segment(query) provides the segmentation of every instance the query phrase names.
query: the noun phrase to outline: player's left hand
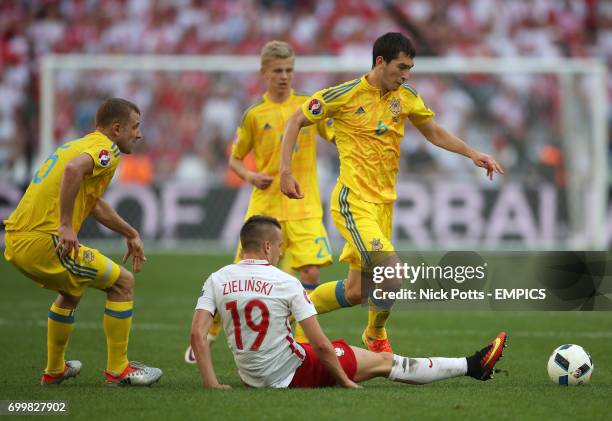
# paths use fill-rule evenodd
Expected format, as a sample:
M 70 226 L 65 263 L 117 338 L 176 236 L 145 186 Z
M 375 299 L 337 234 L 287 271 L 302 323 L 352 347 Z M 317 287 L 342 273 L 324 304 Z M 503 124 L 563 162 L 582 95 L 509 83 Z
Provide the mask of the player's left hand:
M 63 259 L 71 255 L 71 252 L 73 252 L 75 261 L 78 257 L 80 245 L 76 234 L 71 226 L 60 225 L 58 229 L 58 243 L 56 248 L 56 252 L 60 253 L 60 258 Z
M 344 383 L 339 385 L 343 388 L 358 389 L 362 389 L 363 387 L 355 382 L 349 379 Z
M 134 237 L 128 238 L 126 239 L 127 249 L 128 249 L 123 259 L 123 263 L 126 263 L 130 256 L 132 257 L 132 270 L 136 273 L 140 271 L 143 264 L 147 260 L 144 254 L 144 245 L 140 237 L 137 235 Z
M 226 384 L 218 384 L 216 385 L 211 387 L 211 388 L 218 389 L 231 389 L 231 386 Z
M 492 180 L 494 173 L 504 174 L 502 167 L 497 163 L 495 159 L 490 156 L 486 154 L 481 153 L 477 153 L 472 159 L 475 165 L 482 168 L 485 168 L 487 171 L 486 175 Z

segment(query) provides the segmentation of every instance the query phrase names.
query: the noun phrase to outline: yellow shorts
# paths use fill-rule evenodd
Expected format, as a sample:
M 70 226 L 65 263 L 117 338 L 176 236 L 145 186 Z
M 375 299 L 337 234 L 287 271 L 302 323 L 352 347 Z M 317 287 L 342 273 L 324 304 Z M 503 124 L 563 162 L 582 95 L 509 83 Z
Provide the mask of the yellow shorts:
M 284 221 L 280 222 L 281 228 L 283 235 L 283 260 L 282 267 L 296 270 L 304 266 L 310 265 L 325 266 L 332 263 L 332 253 L 330 244 L 326 230 L 320 218 L 311 218 L 307 219 Z M 239 243 L 235 258 L 235 262 L 240 261 L 241 247 Z
M 360 200 L 346 187 L 338 182 L 332 193 L 330 207 L 333 221 L 346 242 L 339 260 L 348 263 L 351 269 L 362 270 L 362 259 L 368 266 L 372 266 L 371 257 L 368 253 L 374 251 L 394 252 L 394 248 L 391 242 L 393 203 L 372 203 Z
M 75 261 L 72 255 L 61 260 L 55 249 L 58 239 L 55 235 L 39 232 L 7 232 L 5 236 L 5 258 L 25 275 L 35 281 L 41 287 L 74 296 L 81 296 L 84 292 L 85 288 L 90 287 L 103 290 L 113 285 L 118 278 L 121 267 L 95 249 L 80 245 L 78 256 Z

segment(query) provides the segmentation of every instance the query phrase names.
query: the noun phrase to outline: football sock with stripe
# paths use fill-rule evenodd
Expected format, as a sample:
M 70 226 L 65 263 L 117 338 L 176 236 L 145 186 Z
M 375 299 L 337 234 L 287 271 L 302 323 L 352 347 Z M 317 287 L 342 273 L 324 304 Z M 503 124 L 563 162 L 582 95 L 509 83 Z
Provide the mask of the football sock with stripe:
M 212 337 L 215 338 L 219 335 L 221 328 L 220 316 L 218 312 L 213 318 L 213 322 L 208 332 L 208 337 Z
M 69 338 L 74 327 L 74 309 L 61 308 L 52 303 L 48 316 L 47 349 L 47 365 L 44 373 L 52 375 L 57 375 L 63 373 L 65 366 L 65 361 L 64 357 Z
M 313 303 L 318 314 L 322 314 L 336 310 L 343 307 L 350 307 L 351 305 L 346 298 L 345 293 L 345 280 L 339 280 L 322 283 L 313 290 L 309 292 L 309 297 L 312 303 Z M 295 335 L 296 342 L 307 343 L 308 340 L 299 324 L 296 324 Z
M 309 293 L 309 296 L 316 309 L 318 314 L 323 314 L 344 307 L 350 307 L 351 305 L 346 298 L 345 291 L 345 284 L 346 280 L 340 280 L 336 281 L 333 281 L 320 284 L 319 286 Z
M 397 355 L 393 355 L 393 364 L 388 377 L 391 380 L 404 383 L 415 384 L 425 384 L 454 377 L 463 376 L 467 373 L 467 358 L 446 358 L 442 357 L 422 358 L 410 358 Z
M 385 327 L 387 322 L 390 315 L 390 311 L 381 309 L 375 305 L 370 301 L 369 304 L 368 316 L 367 335 L 372 339 L 386 339 L 387 335 Z
M 121 302 L 115 302 L 106 300 L 106 305 L 103 322 L 107 343 L 107 371 L 115 375 L 121 374 L 128 365 L 127 352 L 129 337 L 132 321 L 133 305 L 133 301 Z

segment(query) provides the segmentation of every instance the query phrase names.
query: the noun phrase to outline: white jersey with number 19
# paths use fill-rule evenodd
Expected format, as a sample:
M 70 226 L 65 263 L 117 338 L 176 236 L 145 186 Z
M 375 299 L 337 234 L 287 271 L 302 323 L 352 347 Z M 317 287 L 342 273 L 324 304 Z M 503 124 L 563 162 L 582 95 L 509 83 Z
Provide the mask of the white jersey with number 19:
M 296 370 L 302 363 L 305 357 L 304 349 L 294 341 L 288 319 L 292 313 L 298 322 L 317 314 L 314 306 L 299 281 L 294 277 L 276 268 L 264 260 L 243 260 L 237 264 L 229 265 L 210 275 L 203 287 L 195 309 L 207 310 L 213 315 L 219 311 L 229 347 L 233 354 L 241 379 L 247 384 L 253 387 L 271 387 L 284 388 L 290 384 Z

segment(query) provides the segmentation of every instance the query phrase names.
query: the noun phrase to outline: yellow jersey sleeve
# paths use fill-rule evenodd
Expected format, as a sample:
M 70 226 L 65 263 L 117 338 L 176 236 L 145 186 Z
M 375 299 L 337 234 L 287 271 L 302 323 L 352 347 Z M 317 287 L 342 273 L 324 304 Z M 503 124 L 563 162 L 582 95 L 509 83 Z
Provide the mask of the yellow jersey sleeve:
M 332 117 L 338 111 L 350 100 L 350 95 L 346 95 L 359 84 L 360 79 L 356 79 L 331 88 L 325 89 L 317 92 L 301 105 L 302 111 L 308 120 L 314 124 Z
M 232 146 L 231 155 L 236 158 L 243 160 L 254 147 L 254 143 L 253 120 L 251 111 L 254 107 L 251 107 L 244 112 L 240 126 L 237 128 L 235 140 Z
M 320 136 L 327 141 L 333 143 L 335 138 L 335 131 L 333 125 L 333 119 L 329 118 L 316 123 L 316 127 L 317 131 Z
M 426 122 L 432 119 L 435 115 L 435 113 L 425 105 L 421 97 L 414 90 L 414 97 L 412 101 L 412 107 L 409 113 L 408 117 L 413 125 L 418 125 Z
M 117 145 L 111 142 L 111 147 L 108 141 L 106 138 L 93 142 L 81 152 L 91 156 L 94 162 L 94 168 L 91 177 L 96 177 L 107 174 L 112 175 L 117 167 L 120 160 L 121 153 Z

